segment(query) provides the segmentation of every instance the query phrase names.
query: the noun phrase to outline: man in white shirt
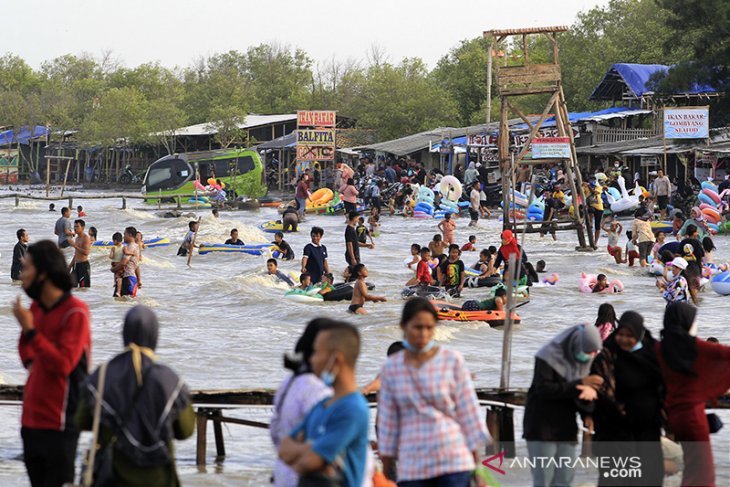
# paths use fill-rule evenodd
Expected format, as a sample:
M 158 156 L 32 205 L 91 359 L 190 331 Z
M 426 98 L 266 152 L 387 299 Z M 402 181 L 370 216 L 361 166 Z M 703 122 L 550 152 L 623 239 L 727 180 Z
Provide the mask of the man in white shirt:
M 480 183 L 477 181 L 471 185 L 470 200 L 470 204 L 469 211 L 471 220 L 469 224 L 470 227 L 476 226 L 479 218 L 480 210 Z

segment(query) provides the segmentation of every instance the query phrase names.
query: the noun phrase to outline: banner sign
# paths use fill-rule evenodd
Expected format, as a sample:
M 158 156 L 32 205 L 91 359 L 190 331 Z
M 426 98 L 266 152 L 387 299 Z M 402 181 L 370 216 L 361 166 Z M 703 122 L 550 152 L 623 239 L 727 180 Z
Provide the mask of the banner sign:
M 532 138 L 532 159 L 548 159 L 571 158 L 571 152 L 570 137 L 545 137 L 541 138 Z
M 0 184 L 16 184 L 18 181 L 18 149 L 0 149 Z
M 335 147 L 333 146 L 327 147 L 298 145 L 296 148 L 297 152 L 297 160 L 314 161 L 331 161 L 335 159 Z
M 496 145 L 497 141 L 497 136 L 484 133 L 480 134 L 468 135 L 467 140 L 467 145 L 471 147 L 484 147 Z
M 300 126 L 325 127 L 336 127 L 336 111 L 297 111 L 297 125 Z
M 664 137 L 667 139 L 684 139 L 709 138 L 709 107 L 684 107 L 682 108 L 664 108 Z
M 331 129 L 298 129 L 296 142 L 299 147 L 299 145 L 316 146 L 331 146 L 335 145 L 334 134 L 335 129 L 329 128 Z
M 538 130 L 537 137 L 550 138 L 559 137 L 559 132 L 557 127 L 550 127 L 546 128 L 542 128 Z M 514 147 L 520 148 L 529 142 L 529 133 L 530 132 L 518 135 L 514 135 L 512 141 Z M 574 139 L 579 137 L 579 132 L 576 128 L 572 127 L 571 128 L 573 131 L 573 135 Z

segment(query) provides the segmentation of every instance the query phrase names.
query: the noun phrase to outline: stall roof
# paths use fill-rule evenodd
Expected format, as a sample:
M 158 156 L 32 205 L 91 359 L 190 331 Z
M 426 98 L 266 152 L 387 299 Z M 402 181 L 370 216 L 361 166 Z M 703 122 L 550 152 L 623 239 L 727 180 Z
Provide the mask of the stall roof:
M 28 144 L 29 140 L 32 139 L 45 136 L 49 133 L 49 129 L 44 126 L 37 125 L 32 128 L 28 127 L 23 127 L 17 130 L 13 129 L 0 132 L 0 146 L 9 145 L 19 143 L 24 144 Z
M 260 115 L 251 114 L 247 115 L 242 123 L 237 126 L 241 129 L 248 129 L 265 125 L 292 121 L 296 121 L 297 117 L 296 113 L 292 114 Z M 218 131 L 211 125 L 216 122 L 206 122 L 179 128 L 174 130 L 175 136 L 196 136 L 213 135 Z
M 590 100 L 609 101 L 627 99 L 638 99 L 645 95 L 653 93 L 650 82 L 652 77 L 658 73 L 666 73 L 670 67 L 665 65 L 655 64 L 640 64 L 618 63 L 611 66 L 589 98 Z M 715 89 L 706 85 L 692 85 L 688 91 L 675 93 L 675 95 L 694 95 L 716 93 Z
M 292 133 L 282 136 L 270 141 L 262 143 L 256 146 L 256 149 L 281 149 L 296 146 L 296 133 L 292 131 Z

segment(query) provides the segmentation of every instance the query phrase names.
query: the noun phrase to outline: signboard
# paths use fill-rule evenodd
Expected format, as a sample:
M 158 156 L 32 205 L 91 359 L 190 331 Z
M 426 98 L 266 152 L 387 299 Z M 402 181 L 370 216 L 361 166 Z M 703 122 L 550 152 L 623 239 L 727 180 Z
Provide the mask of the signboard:
M 298 129 L 296 142 L 298 146 L 304 145 L 309 146 L 333 146 L 335 142 L 334 128 L 330 128 L 328 129 Z
M 328 147 L 310 146 L 297 145 L 297 160 L 315 161 L 313 160 L 322 161 L 331 161 L 335 159 L 335 147 L 333 146 Z
M 654 167 L 659 165 L 659 164 L 657 156 L 641 156 L 640 161 L 640 166 L 643 167 Z
M 0 149 L 0 184 L 16 184 L 18 181 L 18 149 Z
M 686 139 L 709 138 L 709 107 L 684 107 L 682 108 L 664 108 L 664 137 L 667 139 Z
M 467 145 L 471 147 L 483 147 L 496 145 L 497 141 L 497 136 L 484 133 L 482 134 L 467 135 Z
M 548 159 L 571 158 L 571 152 L 570 137 L 544 137 L 540 138 L 532 138 L 532 159 Z
M 559 132 L 557 127 L 552 127 L 548 128 L 542 128 L 538 130 L 537 137 L 550 138 L 559 137 Z M 514 147 L 520 148 L 526 144 L 529 140 L 529 133 L 530 132 L 518 135 L 514 135 L 512 141 Z M 576 128 L 570 127 L 573 131 L 573 135 L 574 139 L 579 137 L 579 132 Z
M 297 125 L 300 126 L 325 127 L 336 127 L 336 111 L 297 111 Z

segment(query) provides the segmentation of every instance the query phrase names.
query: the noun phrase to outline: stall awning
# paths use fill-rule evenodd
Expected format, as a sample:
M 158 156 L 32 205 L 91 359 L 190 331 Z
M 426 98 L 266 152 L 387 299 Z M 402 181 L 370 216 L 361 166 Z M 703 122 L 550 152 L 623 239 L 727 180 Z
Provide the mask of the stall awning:
M 5 130 L 7 131 L 0 132 L 0 146 L 9 145 L 19 143 L 28 145 L 29 140 L 40 137 L 45 137 L 50 131 L 44 126 L 38 126 L 31 127 L 23 127 L 19 129 Z

